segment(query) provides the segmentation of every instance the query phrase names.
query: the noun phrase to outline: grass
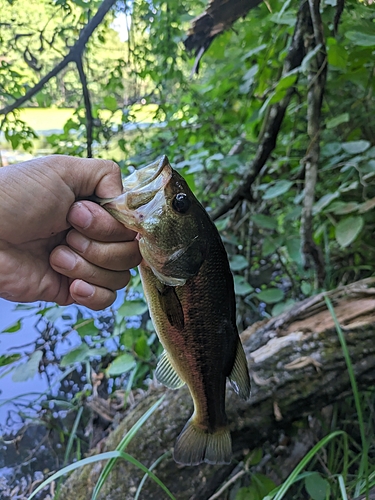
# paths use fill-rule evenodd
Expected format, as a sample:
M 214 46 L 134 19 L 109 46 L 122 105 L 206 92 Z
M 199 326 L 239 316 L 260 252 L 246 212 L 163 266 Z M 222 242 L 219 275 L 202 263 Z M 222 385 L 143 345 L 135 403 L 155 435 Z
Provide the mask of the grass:
M 62 130 L 64 125 L 68 119 L 72 117 L 75 111 L 75 108 L 21 108 L 19 111 L 19 118 L 36 131 L 45 132 L 51 130 Z M 134 122 L 154 122 L 153 116 L 158 106 L 154 104 L 146 104 L 144 105 L 136 104 L 131 107 L 131 111 L 134 116 Z M 122 112 L 120 110 L 115 113 L 114 118 L 115 122 L 121 123 Z M 109 110 L 102 110 L 101 113 L 103 118 L 108 119 L 111 114 Z
M 348 500 L 348 498 L 355 498 L 364 493 L 368 499 L 369 490 L 375 482 L 375 472 L 369 473 L 369 447 L 370 437 L 366 433 L 361 397 L 355 377 L 354 371 L 345 337 L 330 300 L 326 295 L 325 299 L 327 307 L 333 319 L 345 361 L 350 381 L 355 411 L 357 416 L 356 420 L 361 442 L 360 447 L 351 436 L 354 430 L 352 421 L 347 426 L 349 431 L 337 430 L 331 432 L 318 442 L 306 455 L 295 468 L 286 480 L 269 494 L 264 500 L 277 500 L 302 498 L 290 494 L 290 490 L 293 485 L 304 480 L 315 472 L 303 472 L 306 467 L 321 455 L 328 456 L 326 470 L 330 483 L 325 492 L 316 492 L 316 497 L 311 496 L 312 500 L 328 500 L 332 498 L 336 500 Z M 334 418 L 332 422 L 336 423 L 340 420 Z M 318 459 L 315 468 L 319 463 Z M 335 439 L 340 437 L 344 439 Z
M 109 460 L 104 468 L 97 482 L 91 500 L 95 500 L 115 464 L 118 459 L 123 459 L 131 463 L 144 472 L 146 476 L 151 478 L 168 496 L 172 500 L 176 500 L 164 483 L 158 479 L 152 471 L 164 456 L 160 457 L 149 469 L 132 456 L 123 451 L 146 421 L 162 403 L 164 396 L 162 396 L 134 425 L 124 437 L 117 447 L 116 451 L 106 452 L 80 460 L 64 468 L 52 475 L 36 488 L 26 500 L 31 500 L 41 491 L 54 481 L 59 480 L 65 475 L 81 467 L 103 460 Z M 71 448 L 82 412 L 79 412 L 77 415 L 69 448 Z M 145 481 L 143 478 L 137 491 L 140 491 Z

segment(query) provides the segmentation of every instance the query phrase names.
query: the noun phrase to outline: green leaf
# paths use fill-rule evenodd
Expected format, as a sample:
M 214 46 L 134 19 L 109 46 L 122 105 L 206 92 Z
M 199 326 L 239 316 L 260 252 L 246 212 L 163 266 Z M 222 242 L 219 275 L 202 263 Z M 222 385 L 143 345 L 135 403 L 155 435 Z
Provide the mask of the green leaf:
M 337 191 L 332 193 L 328 193 L 323 196 L 314 204 L 313 209 L 313 215 L 315 215 L 319 213 L 335 199 L 339 197 L 340 193 Z
M 307 492 L 310 496 L 312 500 L 325 500 L 330 489 L 330 486 L 327 480 L 323 478 L 319 473 L 315 473 L 308 475 L 305 479 L 305 487 Z
M 259 300 L 268 304 L 272 304 L 276 303 L 280 301 L 284 298 L 284 293 L 281 289 L 275 288 L 269 288 L 264 290 L 263 290 L 256 295 L 256 296 Z
M 235 294 L 243 296 L 243 295 L 247 295 L 250 293 L 254 290 L 252 286 L 247 282 L 243 276 L 235 275 L 234 276 L 234 284 Z
M 335 229 L 335 233 L 336 239 L 340 246 L 344 248 L 350 245 L 357 237 L 361 231 L 364 225 L 364 221 L 362 216 L 354 216 L 343 219 L 337 225 Z
M 240 271 L 248 267 L 249 264 L 247 260 L 243 255 L 240 255 L 236 254 L 238 255 L 233 255 L 230 259 L 230 267 L 232 271 Z
M 265 229 L 269 229 L 273 230 L 277 229 L 278 225 L 278 224 L 277 220 L 273 217 L 268 216 L 261 214 L 254 214 L 252 217 L 252 221 L 259 227 Z
M 326 124 L 327 129 L 331 129 L 334 128 L 340 124 L 349 122 L 350 116 L 349 118 L 349 113 L 343 113 L 327 121 Z
M 288 299 L 285 301 L 276 303 L 273 307 L 271 311 L 272 316 L 274 317 L 279 315 L 285 312 L 293 307 L 296 301 L 292 299 Z
M 283 245 L 284 238 L 283 235 L 278 235 L 274 237 L 266 237 L 263 242 L 262 249 L 262 257 L 266 257 L 272 254 Z
M 60 362 L 60 367 L 65 367 L 75 363 L 81 363 L 85 361 L 89 355 L 90 350 L 87 344 L 86 343 L 82 343 L 79 347 L 73 349 L 63 356 Z
M 125 317 L 138 316 L 144 314 L 148 309 L 147 304 L 142 300 L 134 300 L 132 301 L 126 300 L 118 310 L 119 315 L 123 317 Z
M 367 47 L 368 46 L 375 46 L 375 35 L 372 35 L 357 31 L 349 31 L 345 33 L 346 38 L 353 42 L 354 45 L 363 46 Z
M 350 154 L 356 154 L 361 153 L 367 150 L 370 146 L 371 145 L 369 141 L 364 140 L 360 140 L 358 141 L 354 141 L 343 143 L 342 144 L 342 149 L 346 152 Z
M 15 368 L 13 372 L 12 379 L 15 382 L 23 382 L 30 378 L 33 378 L 38 371 L 39 367 L 40 359 L 41 361 L 43 355 L 42 351 L 39 350 L 32 353 L 27 362 L 19 365 Z
M 339 45 L 336 40 L 337 39 L 329 38 L 327 40 L 328 44 L 327 45 L 327 51 L 328 61 L 329 65 L 334 66 L 341 69 L 345 69 L 347 64 L 348 58 L 348 53 L 344 46 Z
M 15 354 L 7 355 L 0 355 L 0 367 L 8 365 L 14 362 L 19 360 L 21 358 L 21 354 L 17 353 L 13 353 Z
M 354 212 L 358 210 L 360 205 L 358 203 L 354 202 L 350 202 L 346 203 L 342 202 L 338 202 L 338 205 L 332 210 L 334 214 L 341 215 L 343 215 Z
M 286 245 L 287 250 L 290 257 L 293 261 L 299 264 L 302 264 L 303 258 L 302 260 L 301 243 L 301 239 L 298 237 L 294 238 L 291 238 L 287 240 Z
M 147 337 L 145 335 L 141 335 L 136 342 L 134 346 L 134 349 L 137 355 L 141 358 L 147 361 L 150 357 L 151 351 L 147 341 Z
M 76 323 L 73 328 L 76 330 L 81 337 L 88 336 L 94 336 L 98 334 L 99 330 L 95 325 L 93 320 L 95 319 L 91 318 L 89 319 L 83 319 Z
M 107 96 L 103 99 L 105 107 L 109 110 L 113 112 L 117 110 L 117 103 L 116 99 L 112 96 Z
M 281 180 L 277 182 L 272 186 L 268 188 L 262 197 L 265 200 L 272 199 L 277 197 L 285 193 L 290 189 L 293 184 L 293 182 L 288 180 Z
M 12 333 L 16 332 L 20 330 L 22 326 L 22 319 L 19 319 L 18 321 L 9 327 L 1 331 L 1 333 Z
M 106 371 L 107 376 L 113 376 L 120 375 L 129 371 L 136 365 L 136 363 L 132 355 L 128 353 L 124 353 L 116 358 L 114 360 L 109 366 Z
M 359 213 L 364 213 L 374 208 L 375 206 L 375 198 L 371 198 L 362 204 L 359 205 Z

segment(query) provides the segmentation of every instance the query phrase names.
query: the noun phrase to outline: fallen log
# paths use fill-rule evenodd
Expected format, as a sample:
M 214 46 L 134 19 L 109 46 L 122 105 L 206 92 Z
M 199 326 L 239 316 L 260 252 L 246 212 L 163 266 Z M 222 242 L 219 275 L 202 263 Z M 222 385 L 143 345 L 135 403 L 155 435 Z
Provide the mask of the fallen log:
M 350 382 L 342 350 L 332 316 L 327 308 L 323 292 L 294 306 L 291 310 L 269 321 L 255 325 L 243 332 L 242 337 L 250 368 L 252 383 L 252 393 L 249 401 L 243 402 L 228 388 L 226 405 L 233 442 L 234 457 L 230 465 L 212 466 L 204 464 L 194 467 L 179 467 L 170 456 L 161 461 L 154 471 L 178 500 L 208 500 L 235 469 L 248 451 L 269 441 L 277 442 L 277 436 L 293 422 L 319 410 L 351 393 Z M 113 450 L 127 431 L 161 395 L 165 393 L 165 399 L 132 441 L 126 451 L 148 467 L 168 450 L 172 449 L 176 438 L 193 411 L 191 399 L 186 387 L 176 391 L 153 387 L 145 396 L 125 417 L 107 439 L 103 451 Z M 373 385 L 375 377 L 375 278 L 370 278 L 326 293 L 333 305 L 347 344 L 357 382 L 360 387 Z M 119 461 L 107 480 L 98 498 L 109 500 L 133 500 L 143 473 L 126 461 Z M 61 498 L 80 500 L 89 500 L 96 481 L 105 464 L 101 463 L 75 472 L 66 481 L 61 492 Z M 160 500 L 168 497 L 153 481 L 147 479 L 139 496 L 140 500 Z

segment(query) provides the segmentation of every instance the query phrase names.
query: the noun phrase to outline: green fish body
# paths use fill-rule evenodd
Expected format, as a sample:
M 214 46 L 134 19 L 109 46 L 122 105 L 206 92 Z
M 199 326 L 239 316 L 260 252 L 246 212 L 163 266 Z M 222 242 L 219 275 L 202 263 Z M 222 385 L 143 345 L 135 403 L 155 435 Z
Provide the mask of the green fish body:
M 120 197 L 102 204 L 110 213 L 128 227 L 138 232 L 139 246 L 143 259 L 139 268 L 145 295 L 157 334 L 165 350 L 156 369 L 156 378 L 166 386 L 175 389 L 187 384 L 194 402 L 194 412 L 177 439 L 173 456 L 177 462 L 185 465 L 229 463 L 232 455 L 230 434 L 225 411 L 225 394 L 227 377 L 241 398 L 246 399 L 250 396 L 250 382 L 246 359 L 236 326 L 234 284 L 225 249 L 215 225 L 191 191 L 186 182 L 170 165 L 165 156 L 156 162 L 132 174 L 124 181 L 124 192 Z

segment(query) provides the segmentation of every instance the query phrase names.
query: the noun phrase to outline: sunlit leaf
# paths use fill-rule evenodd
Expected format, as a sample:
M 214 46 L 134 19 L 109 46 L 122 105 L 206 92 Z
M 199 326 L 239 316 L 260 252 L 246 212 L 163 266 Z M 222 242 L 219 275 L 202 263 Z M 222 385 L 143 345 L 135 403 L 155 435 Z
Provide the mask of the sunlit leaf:
M 340 193 L 336 191 L 332 193 L 328 193 L 324 195 L 314 204 L 313 209 L 313 214 L 315 215 L 319 213 L 335 199 L 339 197 Z
M 357 237 L 361 231 L 364 225 L 364 221 L 362 216 L 353 216 L 344 219 L 339 222 L 336 227 L 335 232 L 336 239 L 340 246 L 344 248 L 350 245 Z
M 17 353 L 13 353 L 15 354 L 7 355 L 0 355 L 0 367 L 8 365 L 14 362 L 19 360 L 21 358 L 21 354 Z
M 288 180 L 280 180 L 266 190 L 262 198 L 266 200 L 278 197 L 285 193 L 290 189 L 293 184 L 293 182 Z
M 99 330 L 95 325 L 93 320 L 95 319 L 91 318 L 89 319 L 83 319 L 76 323 L 73 328 L 76 330 L 81 337 L 88 336 L 93 336 L 98 334 Z
M 368 34 L 358 31 L 348 31 L 345 33 L 345 37 L 349 39 L 350 41 L 356 45 L 363 46 L 375 46 L 375 35 L 372 35 Z
M 326 124 L 327 129 L 331 129 L 334 128 L 343 123 L 345 123 L 349 122 L 350 116 L 349 118 L 349 113 L 343 113 L 327 121 Z
M 39 367 L 40 359 L 41 361 L 43 355 L 42 351 L 38 350 L 32 353 L 29 358 L 27 362 L 19 365 L 14 369 L 12 376 L 12 380 L 15 382 L 23 382 L 30 378 L 33 378 L 38 371 Z
M 371 198 L 362 204 L 359 205 L 359 213 L 364 213 L 374 208 L 375 206 L 375 198 Z
M 22 326 L 22 319 L 19 319 L 12 325 L 7 328 L 2 330 L 1 333 L 14 333 L 20 330 Z
M 370 146 L 371 145 L 369 141 L 363 140 L 357 140 L 359 141 L 354 141 L 342 143 L 342 147 L 344 151 L 350 154 L 356 154 L 361 153 L 367 150 Z

